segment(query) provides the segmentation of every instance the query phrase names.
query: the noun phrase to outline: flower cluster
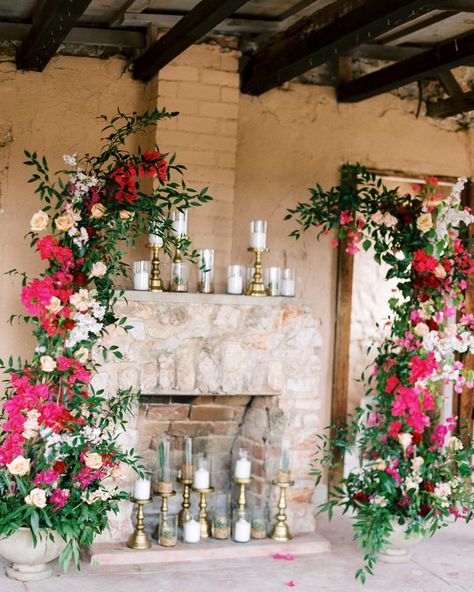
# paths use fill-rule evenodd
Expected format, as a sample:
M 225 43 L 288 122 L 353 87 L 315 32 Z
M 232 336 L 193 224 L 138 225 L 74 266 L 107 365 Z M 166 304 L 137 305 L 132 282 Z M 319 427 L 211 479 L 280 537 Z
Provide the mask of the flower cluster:
M 470 480 L 471 476 L 472 436 L 454 417 L 444 417 L 445 398 L 449 392 L 459 393 L 474 386 L 474 374 L 465 364 L 465 354 L 474 353 L 474 315 L 466 310 L 465 293 L 474 269 L 474 257 L 470 250 L 467 227 L 474 219 L 469 209 L 462 206 L 460 196 L 466 182 L 466 178 L 460 178 L 448 196 L 444 197 L 435 177 L 427 177 L 423 186 L 413 185 L 413 194 L 399 195 L 397 190 L 389 190 L 372 174 L 361 166 L 347 166 L 347 183 L 326 192 L 320 187 L 312 191 L 311 203 L 299 205 L 287 215 L 296 218 L 301 227 L 292 233 L 295 237 L 313 225 L 321 226 L 320 235 L 338 229 L 338 241 L 349 254 L 373 247 L 376 261 L 385 261 L 389 268 L 387 278 L 398 278 L 398 294 L 391 299 L 390 335 L 379 345 L 373 372 L 368 382 L 367 403 L 345 424 L 333 427 L 337 445 L 348 448 L 356 443 L 359 450 L 360 466 L 345 478 L 335 498 L 323 506 L 327 510 L 338 504 L 356 511 L 357 519 L 354 523 L 356 534 L 366 552 L 367 567 L 356 574 L 364 580 L 366 573 L 370 573 L 377 552 L 386 544 L 394 520 L 406 526 L 407 532 L 432 533 L 454 517 L 469 517 L 474 506 Z M 334 463 L 334 441 L 329 437 L 323 437 L 313 473 L 320 479 L 323 464 Z

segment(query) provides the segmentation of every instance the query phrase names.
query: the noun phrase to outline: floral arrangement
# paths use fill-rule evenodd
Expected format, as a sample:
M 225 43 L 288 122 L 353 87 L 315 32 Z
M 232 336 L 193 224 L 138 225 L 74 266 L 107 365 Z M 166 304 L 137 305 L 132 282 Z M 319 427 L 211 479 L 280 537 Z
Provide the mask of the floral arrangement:
M 365 566 L 355 573 L 364 582 L 397 523 L 406 527 L 406 535 L 429 534 L 459 518 L 471 520 L 474 500 L 471 483 L 473 446 L 468 426 L 460 426 L 456 417 L 443 417 L 444 389 L 452 387 L 455 393 L 474 386 L 474 373 L 466 367 L 464 355 L 474 352 L 474 315 L 465 310 L 465 292 L 474 267 L 468 231 L 474 217 L 461 203 L 461 193 L 467 180 L 460 177 L 447 198 L 443 197 L 435 177 L 427 178 L 422 186 L 413 184 L 414 194 L 400 195 L 397 189 L 387 189 L 377 177 L 359 165 L 344 166 L 342 186 L 325 191 L 319 186 L 312 190 L 310 200 L 289 211 L 286 219 L 295 219 L 300 226 L 291 234 L 296 237 L 314 225 L 319 227 L 318 237 L 336 229 L 338 235 L 331 243 L 353 254 L 373 247 L 375 259 L 388 265 L 387 278 L 398 278 L 398 293 L 390 300 L 391 318 L 387 324 L 389 335 L 378 345 L 365 399 L 369 401 L 343 424 L 331 427 L 329 434 L 320 435 L 313 473 L 319 482 L 325 468 L 333 468 L 345 451 L 357 444 L 359 463 L 335 488 L 331 498 L 321 509 L 331 515 L 335 505 L 354 513 L 354 535 L 365 552 Z
M 124 292 L 114 290 L 114 278 L 127 274 L 127 267 L 122 261 L 121 240 L 133 245 L 135 237 L 150 230 L 162 236 L 166 251 L 170 253 L 175 241 L 169 233 L 172 224 L 169 215 L 171 207 L 183 209 L 202 204 L 211 199 L 205 189 L 197 192 L 182 181 L 172 181 L 172 174 L 181 177 L 184 169 L 158 150 L 130 152 L 125 147 L 131 136 L 142 133 L 162 120 L 178 114 L 157 110 L 150 113 L 127 115 L 120 113 L 105 122 L 103 148 L 98 156 L 64 156 L 67 169 L 50 176 L 46 159 L 25 151 L 28 165 L 35 170 L 30 180 L 44 205 L 31 219 L 31 243 L 47 266 L 39 278 L 30 280 L 23 274 L 22 303 L 28 312 L 22 319 L 31 325 L 38 343 L 31 361 L 0 363 L 8 375 L 0 436 L 0 537 L 9 536 L 21 527 L 30 527 L 35 543 L 42 529 L 54 529 L 68 543 L 60 558 L 66 569 L 71 560 L 78 564 L 81 545 L 91 545 L 94 536 L 107 526 L 107 513 L 118 509 L 117 503 L 128 495 L 115 484 L 126 464 L 140 472 L 140 462 L 134 451 L 121 450 L 119 438 L 136 396 L 129 388 L 109 398 L 90 384 L 92 373 L 108 354 L 122 358 L 117 346 L 106 347 L 98 343 L 109 327 L 116 325 L 127 331 L 126 319 L 114 316 L 114 305 Z M 142 191 L 142 184 L 148 180 L 149 191 Z M 179 244 L 188 253 L 189 242 Z

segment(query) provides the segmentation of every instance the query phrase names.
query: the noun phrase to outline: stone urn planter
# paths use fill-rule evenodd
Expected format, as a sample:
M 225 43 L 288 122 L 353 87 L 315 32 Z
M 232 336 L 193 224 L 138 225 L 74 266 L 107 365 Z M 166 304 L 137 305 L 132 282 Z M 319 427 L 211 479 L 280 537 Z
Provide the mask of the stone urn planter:
M 44 529 L 40 530 L 40 537 L 38 537 L 36 547 L 34 546 L 31 532 L 29 528 L 23 527 L 8 537 L 0 539 L 0 555 L 12 562 L 12 566 L 6 568 L 6 574 L 9 578 L 22 581 L 34 581 L 49 578 L 52 574 L 52 568 L 47 564 L 58 557 L 67 544 L 57 533 L 53 532 L 53 541 L 51 539 L 48 531 Z
M 404 563 L 409 561 L 411 557 L 409 549 L 423 540 L 423 534 L 411 534 L 407 538 L 406 531 L 406 526 L 398 524 L 396 520 L 391 522 L 393 530 L 389 537 L 387 545 L 384 548 L 380 553 L 380 560 L 389 563 Z

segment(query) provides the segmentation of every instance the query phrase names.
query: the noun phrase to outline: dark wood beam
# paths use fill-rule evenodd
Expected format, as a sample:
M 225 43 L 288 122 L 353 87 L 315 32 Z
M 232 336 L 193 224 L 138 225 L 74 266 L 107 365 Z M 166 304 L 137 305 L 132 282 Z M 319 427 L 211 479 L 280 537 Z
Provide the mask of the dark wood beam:
M 442 43 L 425 52 L 358 78 L 350 82 L 342 84 L 337 90 L 337 97 L 339 102 L 357 102 L 389 91 L 415 81 L 436 76 L 443 72 L 462 65 L 468 65 L 474 62 L 474 33 Z
M 355 58 L 362 58 L 386 61 L 399 61 L 419 54 L 426 50 L 426 48 L 404 45 L 391 46 L 377 43 L 371 44 L 362 44 L 343 53 Z
M 351 1 L 336 2 L 341 16 L 320 27 L 318 23 L 318 12 L 301 28 L 296 27 L 288 36 L 279 39 L 265 47 L 254 56 L 245 68 L 242 75 L 242 91 L 248 94 L 259 95 L 295 77 L 360 44 L 369 42 L 386 32 L 437 8 L 441 2 L 434 0 L 367 0 L 363 3 Z
M 134 78 L 142 80 L 148 80 L 186 49 L 205 35 L 223 20 L 228 17 L 245 4 L 247 0 L 201 0 L 191 11 L 179 20 L 177 24 L 162 37 L 147 49 L 143 55 L 137 60 L 134 66 Z
M 461 113 L 472 111 L 474 110 L 474 91 L 470 91 L 462 94 L 450 97 L 450 98 L 427 104 L 427 115 L 434 118 L 444 118 L 457 115 Z
M 35 10 L 31 28 L 27 36 L 17 51 L 17 57 L 16 61 L 18 69 L 42 71 L 53 56 L 61 44 L 87 8 L 92 0 L 43 0 Z
M 443 10 L 459 13 L 460 12 L 474 12 L 474 0 L 447 0 L 443 4 L 441 8 Z
M 438 76 L 438 78 L 444 89 L 450 96 L 460 96 L 464 94 L 464 92 L 462 88 L 459 84 L 452 72 L 448 70 L 448 71 L 440 73 Z

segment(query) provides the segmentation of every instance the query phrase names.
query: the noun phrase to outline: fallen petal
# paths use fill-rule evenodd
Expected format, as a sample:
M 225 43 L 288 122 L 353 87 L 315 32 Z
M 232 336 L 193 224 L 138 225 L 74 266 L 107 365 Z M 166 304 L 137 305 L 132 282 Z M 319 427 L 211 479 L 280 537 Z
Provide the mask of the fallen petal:
M 289 587 L 295 587 L 295 584 L 293 580 L 292 580 L 288 582 L 287 585 Z
M 278 560 L 286 559 L 285 558 L 285 556 L 278 553 L 276 553 L 272 555 L 273 559 Z
M 294 560 L 294 556 L 290 554 L 287 554 L 285 557 L 286 560 L 290 561 Z

